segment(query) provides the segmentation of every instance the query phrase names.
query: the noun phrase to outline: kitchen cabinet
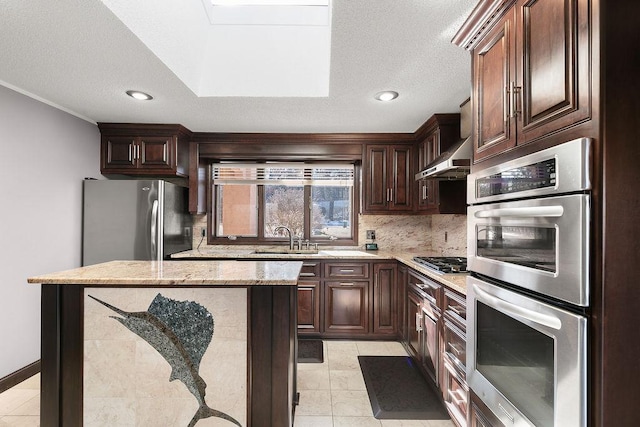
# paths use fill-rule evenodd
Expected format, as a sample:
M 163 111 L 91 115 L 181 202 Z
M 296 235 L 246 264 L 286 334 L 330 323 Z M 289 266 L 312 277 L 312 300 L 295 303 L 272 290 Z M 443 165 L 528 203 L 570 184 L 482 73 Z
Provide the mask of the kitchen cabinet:
M 406 336 L 405 347 L 409 355 L 415 359 L 421 361 L 422 336 L 421 331 L 422 326 L 421 322 L 423 297 L 418 288 L 411 286 L 407 286 L 406 313 Z
M 430 377 L 441 391 L 445 405 L 457 427 L 467 427 L 469 408 L 469 390 L 466 380 L 466 300 L 464 296 L 450 289 L 412 269 L 409 269 L 405 277 L 407 289 L 405 294 L 406 308 L 404 322 L 407 327 L 403 342 L 409 355 L 417 361 L 423 373 Z
M 539 142 L 547 147 L 551 142 L 544 138 L 562 132 L 590 119 L 592 114 L 590 77 L 592 73 L 590 55 L 592 49 L 590 36 L 589 5 L 587 1 L 519 0 L 515 2 L 494 1 L 486 3 L 475 16 L 469 19 L 458 33 L 453 42 L 470 49 L 472 58 L 472 118 L 474 122 L 474 164 L 523 145 Z M 557 135 L 552 143 L 561 143 L 573 138 Z M 481 10 L 493 12 L 483 14 Z
M 414 180 L 413 155 L 413 147 L 409 144 L 397 144 L 393 145 L 379 144 L 372 145 L 366 144 L 364 148 L 363 169 L 363 213 L 368 214 L 400 213 L 413 211 Z
M 471 427 L 504 427 L 504 425 L 485 405 L 478 396 L 477 396 L 471 391 L 469 425 Z
M 136 176 L 179 177 L 184 178 L 188 177 L 189 148 L 189 131 L 179 125 L 157 125 L 100 123 L 99 128 L 101 132 L 101 173 L 106 175 L 113 174 Z
M 373 296 L 372 300 L 373 304 L 373 318 L 372 333 L 381 335 L 386 334 L 395 336 L 397 333 L 398 294 L 396 277 L 397 271 L 397 262 L 390 262 L 388 263 L 373 263 Z
M 445 404 L 454 421 L 458 427 L 466 427 L 469 404 L 469 390 L 466 380 L 466 304 L 465 297 L 449 289 L 444 289 L 443 296 L 442 348 L 441 357 L 441 388 Z
M 398 263 L 398 266 L 396 279 L 398 292 L 397 291 L 398 299 L 398 335 L 402 343 L 405 342 L 407 338 L 407 324 L 406 320 L 407 316 L 407 299 L 405 296 L 407 293 L 408 271 L 408 267 L 402 263 Z
M 414 270 L 409 270 L 408 276 L 407 311 L 407 328 L 414 327 L 416 332 L 408 331 L 409 338 L 407 345 L 409 353 L 419 361 L 425 373 L 437 384 L 439 383 L 440 349 L 440 309 L 438 305 L 441 298 L 442 286 L 419 273 Z
M 369 294 L 370 290 L 369 273 L 369 263 L 363 262 L 326 262 L 324 267 L 325 279 L 323 290 L 324 294 L 324 335 L 329 337 L 333 334 L 342 335 L 361 335 L 369 333 Z
M 418 154 L 417 171 L 421 171 L 437 157 L 460 140 L 460 114 L 435 114 L 415 133 L 418 139 L 417 148 Z M 466 212 L 466 180 L 438 180 L 430 179 L 417 181 L 417 211 L 426 214 L 462 214 Z
M 398 298 L 397 263 L 393 261 L 372 262 L 355 260 L 337 260 L 304 260 L 298 283 L 298 334 L 304 336 L 313 336 L 321 338 L 347 338 L 360 337 L 383 338 L 398 338 Z
M 316 335 L 320 333 L 320 309 L 321 287 L 320 276 L 321 278 L 321 263 L 313 261 L 304 261 L 301 271 L 297 289 L 297 315 L 298 335 L 306 336 L 307 335 Z
M 369 323 L 368 319 L 369 305 L 369 281 L 346 281 L 331 281 L 325 282 L 324 288 L 325 294 L 325 316 L 324 335 L 329 337 L 333 334 L 342 335 L 348 334 L 349 336 L 364 335 L 369 332 Z

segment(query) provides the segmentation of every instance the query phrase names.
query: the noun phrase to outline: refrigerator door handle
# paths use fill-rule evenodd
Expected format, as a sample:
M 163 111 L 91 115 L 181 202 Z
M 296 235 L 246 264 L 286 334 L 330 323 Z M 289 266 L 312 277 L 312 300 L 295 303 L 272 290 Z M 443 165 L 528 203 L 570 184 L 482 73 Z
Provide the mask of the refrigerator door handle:
M 151 259 L 153 260 L 157 258 L 157 231 L 158 209 L 158 199 L 153 201 L 152 209 L 150 229 L 151 237 Z

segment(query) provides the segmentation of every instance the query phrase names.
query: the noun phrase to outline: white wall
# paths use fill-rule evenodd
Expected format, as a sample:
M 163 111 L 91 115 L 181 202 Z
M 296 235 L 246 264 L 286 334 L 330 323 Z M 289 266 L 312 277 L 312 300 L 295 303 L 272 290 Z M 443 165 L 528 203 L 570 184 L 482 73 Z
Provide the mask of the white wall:
M 99 132 L 97 126 L 4 87 L 0 86 L 0 324 L 0 379 L 40 359 L 40 285 L 26 284 L 26 277 L 80 266 L 81 248 L 82 181 L 87 176 L 99 177 Z

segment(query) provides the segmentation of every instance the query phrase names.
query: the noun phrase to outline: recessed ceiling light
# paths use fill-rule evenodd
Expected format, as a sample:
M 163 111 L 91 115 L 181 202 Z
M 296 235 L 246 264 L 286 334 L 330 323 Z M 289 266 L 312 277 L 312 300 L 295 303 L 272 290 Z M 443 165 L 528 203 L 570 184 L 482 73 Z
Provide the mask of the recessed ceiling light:
M 378 93 L 374 96 L 376 100 L 383 101 L 390 101 L 397 98 L 399 96 L 398 92 L 392 91 L 383 91 Z
M 126 91 L 126 94 L 137 100 L 150 100 L 154 98 L 150 95 L 146 93 L 138 91 L 132 90 L 128 90 L 130 91 Z

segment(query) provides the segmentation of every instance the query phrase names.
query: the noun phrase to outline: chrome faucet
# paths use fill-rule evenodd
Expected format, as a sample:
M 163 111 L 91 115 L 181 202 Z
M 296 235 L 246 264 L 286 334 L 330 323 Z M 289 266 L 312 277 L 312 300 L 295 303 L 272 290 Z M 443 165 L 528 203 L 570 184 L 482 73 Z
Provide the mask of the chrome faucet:
M 291 229 L 285 226 L 276 226 L 274 230 L 274 234 L 280 230 L 284 230 L 287 231 L 289 238 L 289 249 L 292 250 L 294 249 L 294 238 Z

